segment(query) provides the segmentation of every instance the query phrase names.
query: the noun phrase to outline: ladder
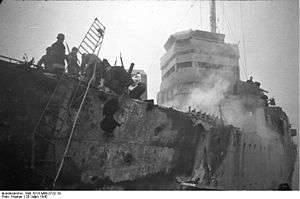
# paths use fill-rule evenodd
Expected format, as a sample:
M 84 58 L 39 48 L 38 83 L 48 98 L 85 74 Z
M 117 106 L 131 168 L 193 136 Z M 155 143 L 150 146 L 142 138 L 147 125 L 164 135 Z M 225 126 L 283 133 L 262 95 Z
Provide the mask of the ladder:
M 99 52 L 101 48 L 104 36 L 105 30 L 105 26 L 96 18 L 95 18 L 87 33 L 85 35 L 78 48 L 78 53 L 81 55 L 85 53 L 88 54 L 95 54 L 96 50 L 97 51 L 96 55 L 98 56 Z
M 31 161 L 31 169 L 34 169 L 38 172 L 42 172 L 38 165 L 43 165 L 47 164 L 48 169 L 54 169 L 56 160 L 55 159 L 55 143 L 53 143 L 51 138 L 55 132 L 59 131 L 56 126 L 59 122 L 60 126 L 63 127 L 67 117 L 61 117 L 59 114 L 62 110 L 65 115 L 69 112 L 70 103 L 72 106 L 72 100 L 81 82 L 78 82 L 74 93 L 72 90 L 74 89 L 69 84 L 65 84 L 64 81 L 70 81 L 63 74 L 58 81 L 42 112 L 33 130 L 32 136 Z M 56 95 L 63 96 L 59 101 L 55 100 Z M 46 159 L 43 157 L 47 152 L 51 159 Z M 66 98 L 70 100 L 69 104 L 66 104 L 67 101 L 63 102 Z

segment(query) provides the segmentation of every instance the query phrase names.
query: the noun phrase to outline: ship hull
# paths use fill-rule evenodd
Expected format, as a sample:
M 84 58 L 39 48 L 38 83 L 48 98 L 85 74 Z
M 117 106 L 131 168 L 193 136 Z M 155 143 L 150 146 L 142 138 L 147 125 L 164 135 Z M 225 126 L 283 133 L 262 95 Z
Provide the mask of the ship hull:
M 0 67 L 2 76 L 0 80 L 1 98 L 1 150 L 0 173 L 1 177 L 0 190 L 15 189 L 75 189 L 104 190 L 109 189 L 142 190 L 171 190 L 182 189 L 183 182 L 191 182 L 200 189 L 235 190 L 264 190 L 277 189 L 279 185 L 286 183 L 290 185 L 296 156 L 295 146 L 290 139 L 275 133 L 272 137 L 264 138 L 257 134 L 244 132 L 232 126 L 203 120 L 193 121 L 189 113 L 185 113 L 169 108 L 160 107 L 147 102 L 131 99 L 126 96 L 116 96 L 90 88 L 87 95 L 71 138 L 70 134 L 74 120 L 87 85 L 71 77 L 65 77 L 61 82 L 65 87 L 59 87 L 52 100 L 58 106 L 51 106 L 51 113 L 42 119 L 38 132 L 40 136 L 33 135 L 33 130 L 42 113 L 58 82 L 58 78 L 48 76 L 33 69 L 26 69 L 3 62 Z M 65 161 L 54 188 L 53 183 L 63 156 Z M 104 110 L 116 109 L 109 118 Z M 69 139 L 71 140 L 70 147 L 64 157 L 65 150 Z M 113 100 L 118 103 L 113 103 L 114 108 L 109 106 Z M 33 152 L 35 157 L 32 162 Z

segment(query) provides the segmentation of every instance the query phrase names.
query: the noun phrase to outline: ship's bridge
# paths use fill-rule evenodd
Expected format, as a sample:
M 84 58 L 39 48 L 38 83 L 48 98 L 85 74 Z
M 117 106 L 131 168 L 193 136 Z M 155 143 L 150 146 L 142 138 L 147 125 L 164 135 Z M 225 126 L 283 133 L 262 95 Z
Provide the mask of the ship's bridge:
M 169 100 L 173 100 L 175 96 L 182 97 L 189 94 L 191 89 L 195 87 L 200 86 L 213 75 L 227 81 L 232 85 L 239 80 L 239 57 L 238 46 L 233 44 L 228 44 L 224 42 L 225 35 L 205 31 L 195 30 L 189 30 L 187 31 L 179 32 L 170 36 L 164 46 L 166 52 L 161 59 L 161 73 L 162 81 L 159 94 L 158 95 L 158 103 L 163 104 Z M 183 88 L 179 89 L 178 90 L 178 86 Z

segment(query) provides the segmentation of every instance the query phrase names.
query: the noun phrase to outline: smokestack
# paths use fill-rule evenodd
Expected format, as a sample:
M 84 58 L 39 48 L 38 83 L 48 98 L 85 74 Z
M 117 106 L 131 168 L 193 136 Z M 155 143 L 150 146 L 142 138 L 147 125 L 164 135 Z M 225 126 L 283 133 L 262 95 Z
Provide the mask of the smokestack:
M 216 27 L 217 29 L 216 24 L 216 5 L 215 0 L 211 0 L 210 3 L 210 24 L 211 32 L 216 33 Z

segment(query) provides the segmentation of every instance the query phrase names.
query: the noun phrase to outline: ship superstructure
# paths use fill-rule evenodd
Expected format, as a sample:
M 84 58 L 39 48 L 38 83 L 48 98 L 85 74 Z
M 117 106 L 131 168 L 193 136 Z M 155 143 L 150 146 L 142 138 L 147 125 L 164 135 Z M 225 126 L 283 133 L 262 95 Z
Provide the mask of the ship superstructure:
M 224 42 L 225 35 L 211 32 L 196 30 L 191 30 L 172 34 L 164 46 L 167 51 L 161 59 L 162 80 L 160 90 L 157 97 L 158 104 L 165 105 L 171 104 L 181 109 L 187 107 L 183 107 L 192 91 L 195 88 L 207 87 L 207 83 L 212 75 L 225 80 L 230 84 L 229 87 L 232 87 L 235 83 L 239 81 L 239 55 L 238 46 L 234 44 L 228 44 Z

